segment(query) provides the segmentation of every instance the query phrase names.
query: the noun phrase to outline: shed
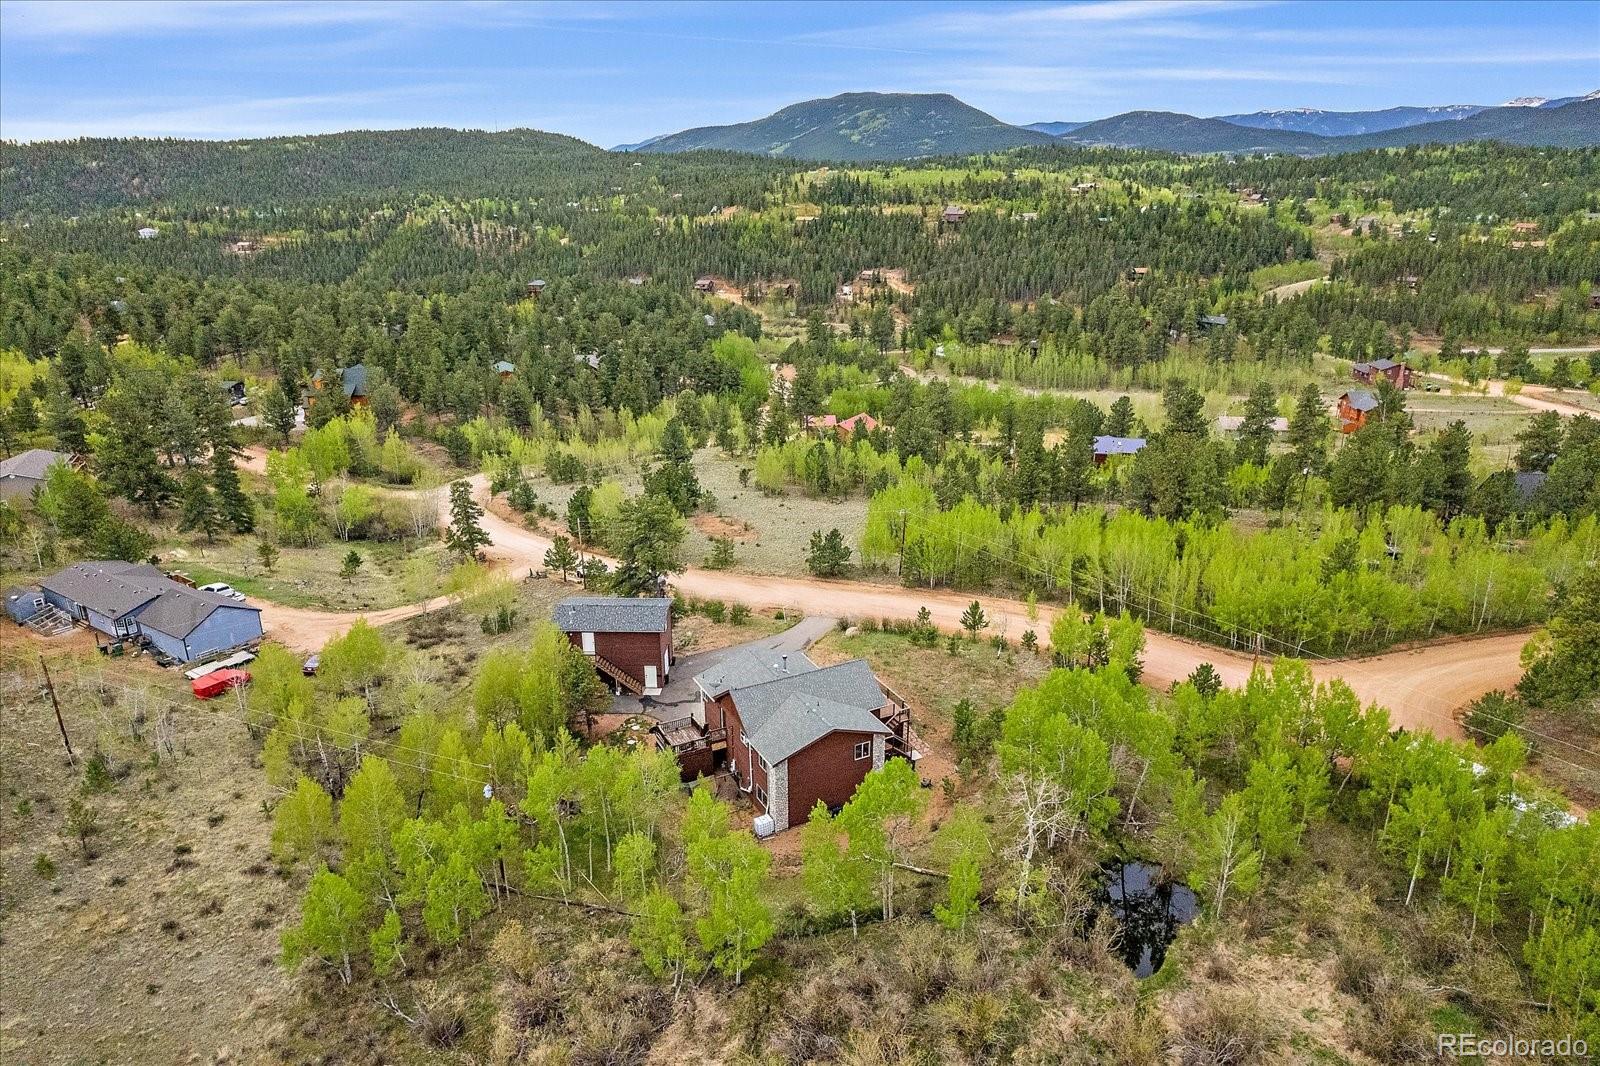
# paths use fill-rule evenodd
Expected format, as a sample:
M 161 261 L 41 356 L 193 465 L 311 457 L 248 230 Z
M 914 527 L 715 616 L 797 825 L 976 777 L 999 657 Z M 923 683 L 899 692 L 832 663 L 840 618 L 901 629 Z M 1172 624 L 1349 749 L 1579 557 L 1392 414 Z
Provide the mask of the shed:
M 159 234 L 159 230 L 154 227 L 143 227 L 137 230 L 137 237 L 142 240 L 147 240 L 156 238 Z
M 48 606 L 40 589 L 35 586 L 14 586 L 5 592 L 5 609 L 8 616 L 19 625 L 28 622 Z
M 964 208 L 956 205 L 947 205 L 943 210 L 941 214 L 941 219 L 944 223 L 953 225 L 963 222 L 967 213 Z
M 512 376 L 516 371 L 516 366 L 508 361 L 502 360 L 495 363 L 493 368 L 498 375 L 503 379 Z

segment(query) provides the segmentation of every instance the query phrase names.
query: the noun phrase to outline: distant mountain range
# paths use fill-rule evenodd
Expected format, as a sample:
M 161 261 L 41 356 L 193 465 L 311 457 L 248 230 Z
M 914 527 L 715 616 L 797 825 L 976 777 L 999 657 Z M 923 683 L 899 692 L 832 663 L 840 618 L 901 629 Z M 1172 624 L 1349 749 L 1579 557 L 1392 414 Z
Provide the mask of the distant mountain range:
M 1344 112 L 1303 109 L 1267 111 L 1207 118 L 1169 112 L 1134 111 L 1091 122 L 1042 122 L 1012 126 L 947 94 L 890 94 L 862 92 L 796 103 L 762 119 L 732 125 L 701 127 L 614 148 L 618 151 L 671 152 L 716 149 L 796 158 L 848 162 L 969 154 L 1054 143 L 1142 148 L 1185 153 L 1282 153 L 1314 155 L 1411 144 L 1479 140 L 1566 147 L 1600 145 L 1600 92 L 1564 98 L 1521 97 L 1498 107 L 1465 104 Z
M 1042 132 L 1054 137 L 1062 136 L 1088 124 L 1088 121 L 1053 121 L 1027 124 L 1021 128 Z
M 702 127 L 651 139 L 635 149 L 646 152 L 676 152 L 715 149 L 808 159 L 848 161 L 915 158 L 934 155 L 983 153 L 1033 144 L 1055 143 L 1050 134 L 1009 125 L 947 94 L 892 94 L 861 92 L 795 103 L 759 120 L 731 125 Z

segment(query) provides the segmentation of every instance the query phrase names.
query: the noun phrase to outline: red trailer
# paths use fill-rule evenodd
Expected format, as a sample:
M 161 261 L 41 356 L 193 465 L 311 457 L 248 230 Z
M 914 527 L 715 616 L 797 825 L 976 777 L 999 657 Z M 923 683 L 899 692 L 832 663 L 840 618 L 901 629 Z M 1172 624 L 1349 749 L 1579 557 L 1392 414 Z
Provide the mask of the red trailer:
M 194 679 L 191 683 L 192 690 L 197 697 L 203 699 L 213 698 L 238 685 L 247 684 L 250 680 L 250 675 L 247 671 L 235 669 L 221 669 Z

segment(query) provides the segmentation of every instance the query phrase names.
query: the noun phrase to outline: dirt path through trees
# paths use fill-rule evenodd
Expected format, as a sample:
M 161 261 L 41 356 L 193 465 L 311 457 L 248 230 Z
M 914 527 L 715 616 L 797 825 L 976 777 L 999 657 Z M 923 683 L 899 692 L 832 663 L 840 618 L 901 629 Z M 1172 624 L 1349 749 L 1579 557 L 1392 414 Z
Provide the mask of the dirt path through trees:
M 1360 659 L 1313 659 L 1312 669 L 1318 680 L 1344 679 L 1363 701 L 1388 707 L 1394 724 L 1451 737 L 1462 736 L 1452 713 L 1489 689 L 1510 689 L 1521 675 L 1520 653 L 1527 634 L 1513 633 L 1477 638 L 1452 639 Z M 1030 628 L 1046 640 L 1054 610 L 1041 605 L 1037 622 L 1029 622 L 1026 605 L 1017 600 L 854 581 L 755 575 L 690 568 L 675 576 L 672 585 L 681 595 L 743 604 L 754 609 L 784 608 L 805 614 L 864 619 L 910 619 L 925 605 L 941 630 L 960 632 L 960 614 L 975 597 L 982 603 L 991 625 L 987 634 L 1002 634 L 1014 643 Z M 436 597 L 425 602 L 372 612 L 341 612 L 293 608 L 260 602 L 269 635 L 290 647 L 310 653 L 361 618 L 380 626 L 448 606 L 449 597 Z M 1147 629 L 1143 681 L 1159 690 L 1187 676 L 1199 663 L 1210 662 L 1228 686 L 1245 683 L 1255 661 L 1247 654 L 1184 639 Z M 481 522 L 491 537 L 488 558 L 520 580 L 541 567 L 551 539 L 486 511 Z M 488 498 L 487 478 L 479 474 L 470 479 L 480 503 Z M 256 450 L 244 462 L 251 469 L 263 469 L 264 456 Z

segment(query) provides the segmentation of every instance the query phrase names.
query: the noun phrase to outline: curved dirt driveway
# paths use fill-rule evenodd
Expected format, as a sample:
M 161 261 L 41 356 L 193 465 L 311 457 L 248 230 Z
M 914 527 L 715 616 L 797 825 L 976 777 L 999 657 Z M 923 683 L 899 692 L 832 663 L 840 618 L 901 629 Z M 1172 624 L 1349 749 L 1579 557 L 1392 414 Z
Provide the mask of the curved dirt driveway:
M 1388 707 L 1393 723 L 1454 738 L 1463 735 L 1451 713 L 1485 691 L 1513 686 L 1521 675 L 1520 652 L 1528 636 L 1515 633 L 1444 641 L 1361 659 L 1313 660 L 1312 670 L 1319 680 L 1343 679 L 1365 703 Z M 961 613 L 974 597 L 981 600 L 994 632 L 1016 641 L 1027 628 L 1046 634 L 1054 611 L 1041 605 L 1037 623 L 1028 623 L 1025 604 L 1014 600 L 851 581 L 776 577 L 687 568 L 672 581 L 677 591 L 692 597 L 718 599 L 759 609 L 782 607 L 806 614 L 853 618 L 910 619 L 925 605 L 940 629 L 957 633 Z M 275 640 L 302 651 L 314 651 L 362 617 L 379 626 L 447 606 L 447 596 L 428 601 L 370 612 L 321 611 L 262 603 L 264 625 Z M 1200 662 L 1211 662 L 1227 686 L 1243 685 L 1254 665 L 1251 656 L 1147 629 L 1143 680 L 1160 689 L 1189 674 Z M 490 536 L 489 559 L 521 579 L 540 567 L 551 540 L 486 511 L 481 522 Z M 479 502 L 487 502 L 487 479 L 481 474 L 470 479 Z M 264 459 L 259 452 L 247 456 L 245 466 L 260 470 Z M 441 495 L 441 522 L 447 519 L 448 496 Z

